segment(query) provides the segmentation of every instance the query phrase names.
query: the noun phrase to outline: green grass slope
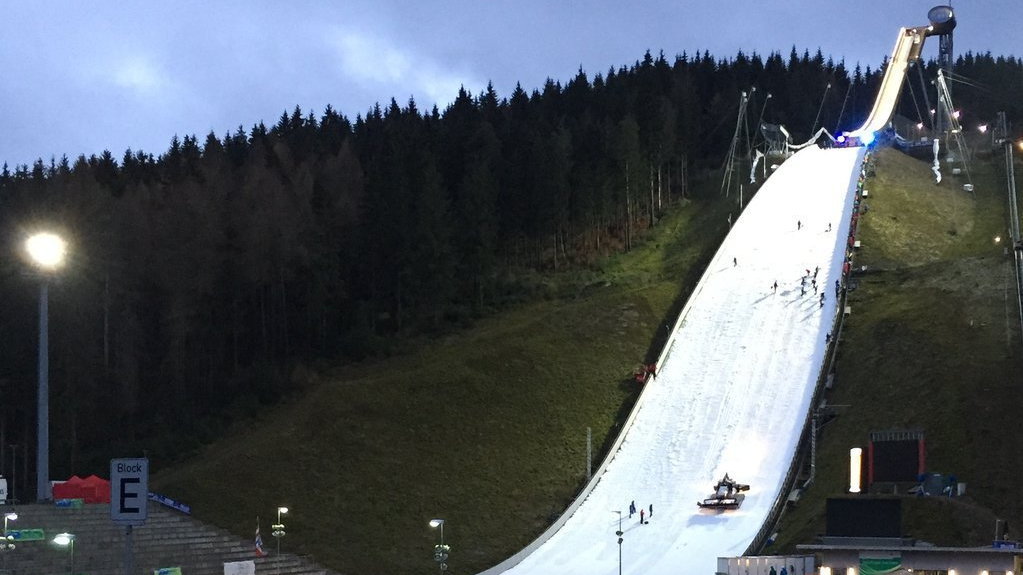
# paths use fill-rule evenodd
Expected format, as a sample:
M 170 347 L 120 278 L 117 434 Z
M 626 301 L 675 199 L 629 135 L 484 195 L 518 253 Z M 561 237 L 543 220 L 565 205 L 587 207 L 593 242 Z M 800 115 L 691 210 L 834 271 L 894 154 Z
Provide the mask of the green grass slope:
M 557 297 L 490 317 L 464 332 L 421 344 L 413 354 L 319 373 L 306 394 L 258 415 L 249 427 L 239 428 L 186 464 L 154 475 L 153 489 L 191 504 L 197 516 L 243 535 L 251 533 L 258 513 L 266 535 L 278 504 L 290 506 L 284 550 L 308 554 L 343 573 L 413 573 L 435 568 L 430 554 L 438 535 L 426 526 L 430 517 L 444 517 L 452 572 L 473 573 L 499 562 L 535 538 L 570 501 L 584 481 L 586 427 L 592 427 L 596 462 L 636 397 L 630 370 L 656 349 L 725 230 L 726 200 L 673 210 L 638 250 L 606 262 L 598 273 L 555 277 Z M 955 499 L 906 499 L 903 532 L 941 545 L 989 543 L 996 517 L 1023 526 L 1023 504 L 1012 488 L 1021 471 L 1019 406 L 1023 401 L 1019 333 L 1012 297 L 1010 261 L 993 239 L 1005 231 L 1005 194 L 998 161 L 974 164 L 975 195 L 961 191 L 961 182 L 930 183 L 928 165 L 890 150 L 876 154 L 877 175 L 868 181 L 870 211 L 861 218 L 859 265 L 869 266 L 848 300 L 854 310 L 841 339 L 835 386 L 826 399 L 843 406 L 821 432 L 815 485 L 781 519 L 779 540 L 767 552 L 788 551 L 824 532 L 824 500 L 845 491 L 848 448 L 865 445 L 872 430 L 921 429 L 927 434 L 928 469 L 954 474 L 968 485 L 968 496 Z
M 269 533 L 278 505 L 289 506 L 284 550 L 306 554 L 343 573 L 413 573 L 435 568 L 431 554 L 438 535 L 426 525 L 432 517 L 445 518 L 445 542 L 453 547 L 449 563 L 456 573 L 475 573 L 508 557 L 536 537 L 571 500 L 585 480 L 587 427 L 592 428 L 595 466 L 634 401 L 638 390 L 630 379 L 633 368 L 654 352 L 726 230 L 726 199 L 674 208 L 633 252 L 607 261 L 599 272 L 556 277 L 565 296 L 526 305 L 482 321 L 464 332 L 423 343 L 413 354 L 321 373 L 305 395 L 262 414 L 248 427 L 238 429 L 185 464 L 160 472 L 151 480 L 154 490 L 192 505 L 196 516 L 242 535 L 253 532 L 257 514 L 262 516 L 264 539 L 273 548 Z
M 867 265 L 867 272 L 856 276 L 858 287 L 848 295 L 852 311 L 840 341 L 834 388 L 826 398 L 838 416 L 822 428 L 819 438 L 816 482 L 795 507 L 790 507 L 782 518 L 777 542 L 768 552 L 792 551 L 795 544 L 813 542 L 816 535 L 825 533 L 825 498 L 843 495 L 848 483 L 848 449 L 866 446 L 871 431 L 917 429 L 925 432 L 928 471 L 952 474 L 967 485 L 967 496 L 953 499 L 908 497 L 903 500 L 903 534 L 941 545 L 985 545 L 993 539 L 995 518 L 1008 519 L 1010 526 L 1023 524 L 1023 500 L 1014 488 L 1023 471 L 1019 456 L 1023 429 L 1018 412 L 1023 400 L 1020 335 L 1011 257 L 1004 254 L 1006 189 L 1000 158 L 980 158 L 972 164 L 975 194 L 962 191 L 962 179 L 950 178 L 935 186 L 927 164 L 892 150 L 883 150 L 876 155 L 876 176 L 867 180 L 869 211 L 861 217 L 860 236 L 863 246 L 856 257 L 856 266 Z

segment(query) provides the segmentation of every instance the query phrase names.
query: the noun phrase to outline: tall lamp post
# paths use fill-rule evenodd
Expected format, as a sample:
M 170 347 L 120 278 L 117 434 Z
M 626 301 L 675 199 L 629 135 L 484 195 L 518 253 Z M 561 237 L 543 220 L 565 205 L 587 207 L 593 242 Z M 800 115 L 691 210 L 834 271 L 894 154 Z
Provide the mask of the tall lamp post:
M 37 501 L 46 501 L 50 499 L 49 466 L 48 369 L 48 288 L 51 277 L 64 264 L 66 253 L 66 242 L 56 234 L 43 232 L 29 237 L 25 245 L 27 253 L 38 271 L 40 279 L 38 373 L 38 397 L 37 478 Z
M 19 515 L 15 512 L 6 512 L 4 515 L 3 540 L 0 544 L 0 551 L 4 551 L 14 549 L 15 545 L 11 542 L 12 540 L 8 533 L 8 522 L 17 520 Z
M 289 509 L 283 506 L 277 508 L 277 523 L 272 525 L 272 536 L 276 539 L 277 555 L 277 572 L 280 572 L 281 539 L 286 535 L 285 526 L 281 520 L 281 516 L 288 513 Z
M 8 446 L 11 450 L 11 469 L 10 484 L 8 487 L 8 497 L 12 503 L 16 503 L 17 501 L 15 486 L 16 487 L 17 470 L 16 463 L 16 451 L 19 446 L 16 444 L 9 444 Z
M 450 551 L 450 547 L 444 543 L 444 537 L 443 532 L 445 520 L 443 519 L 433 519 L 428 523 L 431 527 L 435 528 L 439 527 L 440 531 L 440 543 L 434 547 L 434 559 L 438 564 L 439 568 L 442 574 L 446 570 L 448 566 L 446 562 L 449 556 Z
M 59 545 L 69 547 L 70 555 L 70 567 L 69 574 L 74 575 L 74 551 L 75 535 L 70 533 L 60 533 L 54 537 L 53 542 Z
M 4 512 L 4 519 L 3 538 L 0 542 L 0 551 L 3 555 L 3 559 L 2 563 L 5 570 L 7 569 L 7 556 L 8 552 L 14 550 L 16 546 L 13 542 L 13 536 L 9 535 L 8 528 L 8 522 L 17 520 L 18 516 L 16 512 Z

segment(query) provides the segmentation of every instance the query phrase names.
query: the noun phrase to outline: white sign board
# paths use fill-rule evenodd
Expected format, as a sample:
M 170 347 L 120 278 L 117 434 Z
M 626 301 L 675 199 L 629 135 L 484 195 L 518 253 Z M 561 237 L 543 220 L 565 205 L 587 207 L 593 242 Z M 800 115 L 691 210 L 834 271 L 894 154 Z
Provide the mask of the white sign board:
M 149 463 L 147 458 L 133 458 L 129 459 L 112 459 L 110 465 L 111 502 L 110 507 L 111 519 L 115 522 L 125 525 L 143 525 L 147 517 L 148 507 L 148 474 Z
M 5 503 L 8 496 L 7 489 L 7 479 L 1 476 L 0 477 L 0 504 Z
M 224 575 L 255 575 L 255 562 L 251 560 L 247 561 L 229 562 L 223 563 L 224 569 Z

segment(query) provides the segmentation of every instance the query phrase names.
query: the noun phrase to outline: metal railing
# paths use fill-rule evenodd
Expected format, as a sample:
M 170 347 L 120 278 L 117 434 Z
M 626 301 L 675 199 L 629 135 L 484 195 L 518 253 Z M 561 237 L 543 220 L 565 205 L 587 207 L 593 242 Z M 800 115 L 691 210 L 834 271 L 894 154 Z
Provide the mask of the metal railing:
M 1014 170 L 1013 143 L 1010 139 L 1003 143 L 1005 150 L 1005 164 L 1007 183 L 1008 204 L 1010 224 L 1010 230 L 1016 285 L 1017 308 L 1019 315 L 1021 337 L 1023 337 L 1023 239 L 1020 232 L 1020 226 Z
M 776 527 L 793 486 L 801 464 L 800 454 L 805 452 L 808 442 L 814 441 L 815 428 L 812 424 L 823 389 L 837 353 L 837 342 L 844 325 L 844 312 L 848 289 L 841 289 L 841 298 L 836 300 L 836 309 L 832 332 L 833 336 L 828 344 L 828 349 L 820 366 L 809 409 L 804 419 L 801 435 L 781 488 L 762 526 L 743 554 L 750 555 L 759 553 Z M 813 469 L 811 469 L 811 476 L 803 486 L 811 485 L 813 478 Z M 862 179 L 857 187 L 857 197 L 862 191 Z M 861 170 L 862 175 L 866 160 L 865 158 Z

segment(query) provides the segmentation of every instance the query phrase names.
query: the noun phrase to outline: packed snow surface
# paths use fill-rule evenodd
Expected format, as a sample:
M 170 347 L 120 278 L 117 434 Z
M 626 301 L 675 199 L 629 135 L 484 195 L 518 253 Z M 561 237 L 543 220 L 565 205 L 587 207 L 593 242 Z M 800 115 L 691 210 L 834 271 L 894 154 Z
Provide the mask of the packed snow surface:
M 611 575 L 619 572 L 618 510 L 621 514 L 623 574 L 711 575 L 718 557 L 741 555 L 758 533 L 782 487 L 805 422 L 836 312 L 836 281 L 841 279 L 856 187 L 864 152 L 862 148 L 821 149 L 811 145 L 792 156 L 775 171 L 737 219 L 690 299 L 658 367 L 657 376 L 646 385 L 618 449 L 560 526 L 508 560 L 485 573 L 515 575 Z M 715 483 L 727 472 L 736 482 L 752 485 L 740 509 L 728 511 L 700 510 L 696 502 L 710 496 Z M 648 523 L 640 525 L 639 508 L 650 514 Z M 629 506 L 634 500 L 638 513 L 629 518 Z M 816 294 L 810 280 L 816 270 Z

